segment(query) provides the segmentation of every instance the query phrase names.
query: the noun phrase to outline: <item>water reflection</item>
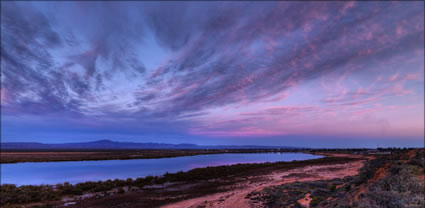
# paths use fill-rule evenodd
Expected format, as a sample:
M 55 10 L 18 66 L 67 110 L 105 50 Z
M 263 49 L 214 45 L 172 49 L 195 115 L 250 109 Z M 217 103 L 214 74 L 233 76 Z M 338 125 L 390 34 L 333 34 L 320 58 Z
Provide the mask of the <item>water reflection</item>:
M 36 162 L 28 163 L 6 164 L 1 164 L 1 183 L 6 184 L 27 185 L 54 184 L 66 182 L 75 183 L 87 181 L 95 181 L 111 179 L 121 179 L 142 177 L 150 175 L 161 175 L 167 172 L 171 173 L 210 166 L 230 165 L 241 163 L 258 163 L 284 161 L 303 160 L 320 158 L 322 156 L 299 153 L 227 153 L 225 154 L 201 155 L 170 158 L 152 159 L 116 160 L 88 161 L 54 162 Z

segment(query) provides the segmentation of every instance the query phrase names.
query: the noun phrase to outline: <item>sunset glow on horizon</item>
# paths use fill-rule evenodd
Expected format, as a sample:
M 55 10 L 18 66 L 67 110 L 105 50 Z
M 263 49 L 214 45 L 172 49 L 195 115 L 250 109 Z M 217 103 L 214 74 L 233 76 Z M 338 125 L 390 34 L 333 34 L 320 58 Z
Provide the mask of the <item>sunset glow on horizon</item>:
M 383 2 L 377 1 L 311 2 L 82 2 L 1 2 L 1 142 L 35 142 L 54 143 L 91 141 L 99 139 L 140 142 L 212 144 L 238 144 L 285 145 L 308 147 L 362 147 L 391 146 L 424 147 L 424 2 Z

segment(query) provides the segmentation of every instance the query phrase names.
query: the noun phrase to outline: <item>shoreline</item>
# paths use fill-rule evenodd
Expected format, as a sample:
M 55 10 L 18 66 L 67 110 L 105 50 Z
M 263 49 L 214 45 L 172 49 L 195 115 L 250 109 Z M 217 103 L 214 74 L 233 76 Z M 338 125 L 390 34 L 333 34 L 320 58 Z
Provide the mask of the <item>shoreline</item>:
M 68 185 L 57 188 L 50 187 L 46 191 L 52 194 L 56 194 L 56 198 L 49 200 L 40 200 L 43 202 L 31 202 L 30 204 L 40 205 L 48 203 L 52 204 L 56 207 L 63 207 L 61 206 L 73 207 L 72 202 L 77 207 L 81 206 L 88 207 L 103 207 L 90 204 L 105 204 L 127 201 L 132 201 L 132 206 L 156 207 L 196 197 L 200 197 L 220 192 L 247 180 L 250 178 L 259 181 L 263 180 L 261 176 L 269 174 L 278 171 L 287 172 L 291 170 L 311 166 L 333 165 L 350 163 L 366 159 L 359 155 L 353 155 L 349 157 L 340 155 L 335 155 L 336 157 L 329 156 L 317 159 L 299 161 L 252 164 L 241 164 L 226 166 L 221 166 L 193 169 L 189 171 L 169 174 L 159 177 L 148 177 L 129 180 L 118 180 L 98 182 L 89 182 L 72 185 Z
M 288 149 L 284 150 L 268 149 L 252 149 L 247 150 L 243 149 L 233 149 L 231 150 L 103 150 L 95 151 L 91 150 L 83 151 L 79 150 L 73 151 L 65 150 L 67 151 L 12 151 L 0 152 L 0 164 L 13 164 L 20 163 L 43 162 L 60 162 L 83 161 L 121 160 L 146 159 L 153 159 L 168 158 L 200 155 L 221 154 L 253 153 L 302 153 L 315 155 L 316 153 L 305 150 L 294 150 Z
M 74 185 L 81 183 L 92 182 L 104 182 L 110 180 L 125 180 L 129 179 L 133 180 L 144 177 L 160 177 L 166 174 L 172 174 L 180 172 L 187 172 L 194 169 L 198 169 L 237 165 L 239 164 L 246 165 L 252 165 L 268 163 L 283 162 L 290 163 L 296 161 L 304 161 L 323 158 L 324 156 L 316 154 L 315 155 L 303 153 L 278 153 L 272 152 L 270 153 L 227 153 L 207 155 L 198 155 L 169 158 L 151 159 L 142 159 L 124 160 L 128 162 L 120 160 L 81 161 L 47 162 L 29 162 L 9 164 L 3 164 L 3 179 L 1 184 L 10 184 L 18 187 L 31 185 L 36 186 L 51 186 L 55 187 L 56 184 L 61 184 L 68 183 Z M 127 170 L 124 174 L 120 171 L 115 171 L 118 167 Z M 68 173 L 68 171 L 73 171 L 82 167 L 77 173 Z M 38 169 L 32 173 L 32 168 Z M 80 177 L 80 175 L 87 175 L 87 177 Z M 152 167 L 150 170 L 144 167 Z M 20 177 L 15 177 L 16 173 Z
M 250 193 L 260 191 L 265 188 L 295 182 L 303 182 L 321 180 L 326 180 L 338 178 L 340 179 L 349 176 L 353 176 L 357 174 L 359 169 L 363 166 L 364 161 L 361 160 L 350 163 L 332 165 L 320 165 L 303 167 L 285 171 L 276 171 L 270 174 L 262 176 L 265 180 L 255 181 L 251 181 L 253 178 L 248 179 L 248 182 L 243 182 L 234 186 L 238 187 L 224 192 L 186 200 L 161 206 L 163 208 L 195 207 L 229 207 L 227 208 L 236 207 L 250 207 L 251 203 L 247 197 Z M 328 170 L 334 170 L 331 172 Z

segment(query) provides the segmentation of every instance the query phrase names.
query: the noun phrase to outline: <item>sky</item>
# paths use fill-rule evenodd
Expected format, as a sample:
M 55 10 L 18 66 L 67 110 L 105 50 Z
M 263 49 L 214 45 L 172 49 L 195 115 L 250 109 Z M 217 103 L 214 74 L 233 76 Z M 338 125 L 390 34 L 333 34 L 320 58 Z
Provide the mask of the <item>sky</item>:
M 102 139 L 118 141 L 171 143 L 191 143 L 203 145 L 228 144 L 286 145 L 304 147 L 424 147 L 424 1 L 402 2 L 365 1 L 318 2 L 290 1 L 256 2 L 87 2 L 80 1 L 62 2 L 1 2 L 1 7 L 1 142 L 35 142 L 52 143 L 92 141 Z

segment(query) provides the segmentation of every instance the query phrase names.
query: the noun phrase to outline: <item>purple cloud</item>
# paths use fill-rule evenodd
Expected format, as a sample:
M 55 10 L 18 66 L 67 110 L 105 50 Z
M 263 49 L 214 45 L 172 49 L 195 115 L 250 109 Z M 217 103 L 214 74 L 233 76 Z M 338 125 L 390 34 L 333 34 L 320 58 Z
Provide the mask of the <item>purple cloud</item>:
M 18 2 L 2 2 L 1 42 L 2 110 L 8 119 L 20 116 L 35 116 L 42 120 L 44 116 L 62 118 L 63 123 L 82 121 L 96 121 L 112 127 L 117 124 L 117 132 L 130 132 L 124 125 L 136 128 L 140 124 L 146 132 L 158 132 L 164 124 L 174 127 L 173 133 L 184 135 L 250 136 L 265 136 L 291 134 L 306 134 L 305 128 L 312 127 L 313 121 L 308 120 L 308 116 L 329 118 L 326 125 L 339 125 L 339 115 L 372 115 L 394 126 L 402 125 L 401 136 L 410 128 L 398 123 L 399 115 L 381 115 L 382 111 L 392 110 L 388 106 L 405 109 L 407 115 L 411 115 L 409 105 L 423 106 L 424 16 L 423 2 L 351 2 L 344 2 L 104 2 L 33 2 L 29 4 Z M 364 127 L 361 122 L 356 121 L 357 128 L 366 135 L 373 134 L 374 130 Z M 413 117 L 409 125 L 416 129 L 423 121 L 423 117 Z M 330 130 L 323 133 L 316 125 L 310 133 L 338 134 Z M 424 137 L 419 128 L 412 135 Z M 295 131 L 273 124 L 292 126 Z M 269 126 L 256 124 L 261 120 Z M 221 112 L 228 112 L 228 116 L 221 116 Z M 376 104 L 383 106 L 376 110 Z M 409 116 L 401 119 L 407 121 Z

